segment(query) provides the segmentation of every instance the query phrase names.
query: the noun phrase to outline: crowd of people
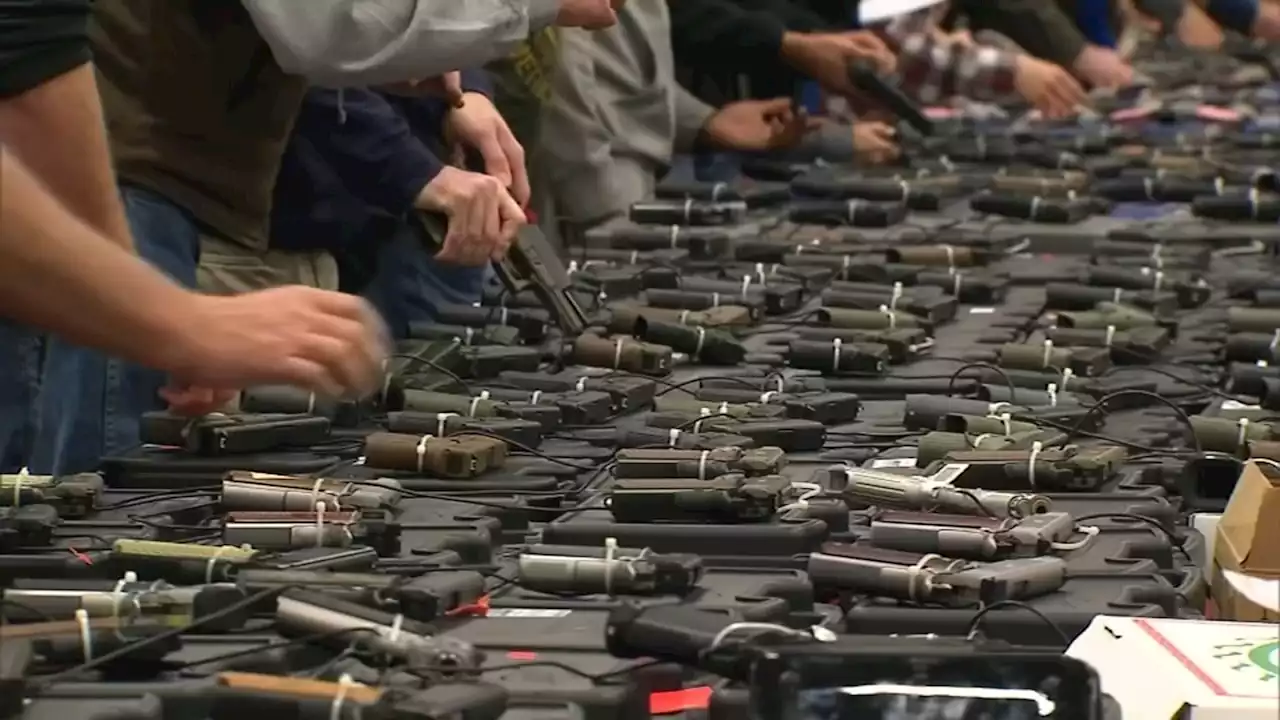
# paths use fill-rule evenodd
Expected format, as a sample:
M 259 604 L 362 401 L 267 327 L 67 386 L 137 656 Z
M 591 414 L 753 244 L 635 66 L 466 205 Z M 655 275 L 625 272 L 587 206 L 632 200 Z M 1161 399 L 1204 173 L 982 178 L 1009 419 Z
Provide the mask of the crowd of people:
M 868 165 L 893 162 L 899 153 L 892 118 L 849 85 L 849 63 L 867 63 L 927 106 L 963 98 L 999 102 L 1021 99 L 1047 117 L 1067 116 L 1088 102 L 1088 90 L 1129 86 L 1135 73 L 1117 46 L 1133 29 L 1175 35 L 1189 45 L 1212 49 L 1229 31 L 1267 40 L 1280 38 L 1280 5 L 1270 0 L 232 0 L 0 0 L 0 470 L 62 474 L 92 470 L 102 457 L 136 446 L 141 415 L 160 408 L 195 415 L 219 409 L 249 384 L 294 384 L 332 395 L 360 394 L 379 386 L 390 344 L 441 304 L 478 301 L 490 261 L 502 258 L 520 228 L 532 221 L 559 239 L 622 214 L 684 156 L 768 154 Z M 446 236 L 432 238 L 417 216 L 425 212 L 447 216 Z

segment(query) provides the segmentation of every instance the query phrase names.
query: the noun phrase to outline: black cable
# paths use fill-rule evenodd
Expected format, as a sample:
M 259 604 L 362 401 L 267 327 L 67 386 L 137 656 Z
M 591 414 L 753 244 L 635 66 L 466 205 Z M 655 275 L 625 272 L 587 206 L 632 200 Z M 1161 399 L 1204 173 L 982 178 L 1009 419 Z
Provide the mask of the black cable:
M 203 488 L 187 488 L 177 491 L 165 491 L 147 494 L 142 496 L 131 498 L 109 505 L 96 507 L 94 512 L 101 512 L 112 511 L 134 506 L 190 497 L 203 497 L 218 496 L 221 486 L 207 486 Z
M 947 391 L 947 397 L 953 396 L 956 382 L 965 371 L 973 369 L 984 369 L 996 372 L 1004 381 L 1010 393 L 1011 400 L 1016 400 L 1017 394 L 1017 388 L 1008 374 L 1001 368 L 993 364 L 984 362 L 967 362 L 949 376 Z M 979 379 L 981 382 L 981 375 Z
M 1063 648 L 1069 647 L 1073 642 L 1059 625 L 1049 618 L 1046 614 L 1026 603 L 1014 600 L 1004 600 L 985 605 L 978 610 L 970 621 L 965 637 L 970 640 L 974 639 L 978 634 L 982 620 L 993 610 L 1009 607 L 1015 607 L 1035 615 L 1061 639 Z
M 1178 537 L 1175 533 L 1155 519 L 1131 513 L 1114 512 L 1116 513 L 1094 513 L 1078 517 L 1074 520 L 1079 523 L 1097 519 L 1127 519 L 1141 522 L 1157 530 L 1166 536 L 1172 546 L 1178 550 L 1192 565 L 1197 564 L 1185 548 L 1185 539 Z
M 1106 377 L 1124 371 L 1138 370 L 1157 374 L 1188 386 L 1193 387 L 1218 398 L 1240 402 L 1247 402 L 1243 398 L 1217 389 L 1209 385 L 1191 380 L 1180 376 L 1173 372 L 1149 365 L 1118 365 L 1110 368 L 1102 373 L 1099 377 Z
M 1126 397 L 1141 397 L 1155 400 L 1169 407 L 1186 426 L 1191 434 L 1192 449 L 1198 453 L 1204 451 L 1195 435 L 1195 427 L 1187 413 L 1180 407 L 1168 399 L 1156 393 L 1144 390 L 1132 389 L 1126 389 L 1106 394 L 1100 398 L 1097 403 L 1088 408 L 1068 434 L 1068 439 L 1078 433 L 1089 421 L 1093 415 L 1101 413 L 1105 419 L 1107 410 L 1106 404 L 1115 399 Z
M 467 395 L 475 396 L 467 382 L 454 372 L 441 365 L 435 360 L 408 354 L 394 354 L 389 357 L 403 359 L 413 362 L 426 365 L 439 372 L 447 376 L 455 382 L 465 391 Z M 442 357 L 445 353 L 441 353 L 436 357 Z

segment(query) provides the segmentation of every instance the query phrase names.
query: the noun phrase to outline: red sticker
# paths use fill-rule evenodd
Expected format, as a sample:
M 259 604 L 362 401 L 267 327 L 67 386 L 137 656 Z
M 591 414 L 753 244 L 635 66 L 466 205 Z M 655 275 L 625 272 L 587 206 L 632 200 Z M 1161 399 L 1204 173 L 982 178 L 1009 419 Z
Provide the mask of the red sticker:
M 698 686 L 675 691 L 650 693 L 650 715 L 666 715 L 696 710 L 707 710 L 713 689 L 708 686 Z
M 507 658 L 514 661 L 536 661 L 538 657 L 537 653 L 526 651 L 511 651 L 507 653 Z

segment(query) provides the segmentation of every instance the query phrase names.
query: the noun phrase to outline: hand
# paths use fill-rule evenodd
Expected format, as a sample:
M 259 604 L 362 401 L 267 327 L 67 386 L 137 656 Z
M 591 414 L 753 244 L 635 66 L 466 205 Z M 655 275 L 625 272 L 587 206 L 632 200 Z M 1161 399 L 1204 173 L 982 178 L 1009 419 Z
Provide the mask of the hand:
M 456 108 L 461 107 L 464 101 L 464 96 L 461 86 L 460 72 L 454 71 L 421 80 L 413 80 L 380 86 L 380 90 L 393 94 L 414 97 L 430 96 L 442 98 L 452 107 Z
M 159 394 L 169 405 L 169 411 L 174 414 L 191 417 L 197 417 L 224 410 L 235 400 L 238 391 L 226 389 L 216 389 L 205 387 L 171 385 L 161 389 Z
M 790 98 L 780 98 L 772 100 L 753 100 L 734 102 L 723 107 L 709 118 L 703 130 L 712 145 L 722 149 L 744 151 L 765 151 L 789 148 L 798 143 L 813 124 L 807 116 L 793 112 Z
M 947 39 L 954 44 L 964 48 L 971 48 L 977 44 L 969 30 L 958 30 L 948 34 Z
M 855 91 L 848 78 L 848 67 L 851 61 L 857 60 L 868 61 L 875 65 L 879 73 L 890 73 L 896 68 L 896 58 L 879 37 L 867 30 L 838 33 L 786 33 L 783 40 L 782 59 L 793 68 L 810 76 L 831 92 L 847 95 Z
M 1094 87 L 1111 89 L 1129 86 L 1133 81 L 1133 68 L 1114 50 L 1098 46 L 1089 45 L 1079 54 L 1073 64 L 1073 69 L 1077 77 Z
M 485 172 L 507 187 L 516 203 L 523 207 L 528 205 L 531 194 L 524 150 L 511 131 L 507 123 L 488 97 L 478 93 L 466 93 L 465 104 L 448 112 L 445 124 L 445 134 L 450 143 L 460 143 L 477 151 L 483 159 Z
M 1066 70 L 1055 64 L 1027 55 L 1021 55 L 1017 57 L 1015 73 L 1015 84 L 1019 94 L 1047 117 L 1061 117 L 1069 115 L 1076 111 L 1078 107 L 1086 103 L 1087 97 L 1083 88 Z
M 183 319 L 168 336 L 154 340 L 167 348 L 160 368 L 169 372 L 173 382 L 164 395 L 180 412 L 195 413 L 220 407 L 241 387 L 268 384 L 294 385 L 335 397 L 365 395 L 378 389 L 390 346 L 385 327 L 376 310 L 356 296 L 298 286 L 288 286 L 228 297 L 190 293 L 190 304 L 177 315 Z
M 883 164 L 898 158 L 901 150 L 896 142 L 896 130 L 890 125 L 880 122 L 858 122 L 853 125 L 853 142 L 856 155 L 860 160 L 872 164 Z
M 609 28 L 617 23 L 617 11 L 625 4 L 625 0 L 560 0 L 560 9 L 556 19 L 556 25 L 563 27 L 575 27 L 595 30 Z
M 439 261 L 470 267 L 480 267 L 488 262 L 502 259 L 520 227 L 526 223 L 526 215 L 502 183 L 494 177 L 446 166 L 419 194 L 418 208 L 444 213 L 449 219 L 447 235 L 442 249 L 436 256 Z

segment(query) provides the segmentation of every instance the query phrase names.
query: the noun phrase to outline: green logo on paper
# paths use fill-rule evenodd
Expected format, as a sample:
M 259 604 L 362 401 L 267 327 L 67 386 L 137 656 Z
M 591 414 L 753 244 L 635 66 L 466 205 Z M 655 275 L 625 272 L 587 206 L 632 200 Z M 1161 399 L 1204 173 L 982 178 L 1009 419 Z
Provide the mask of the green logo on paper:
M 1230 660 L 1234 663 L 1231 669 L 1243 672 L 1259 672 L 1261 681 L 1268 682 L 1280 678 L 1280 642 L 1274 641 L 1259 643 L 1255 640 L 1243 639 L 1237 642 L 1214 646 L 1217 653 L 1214 658 Z

